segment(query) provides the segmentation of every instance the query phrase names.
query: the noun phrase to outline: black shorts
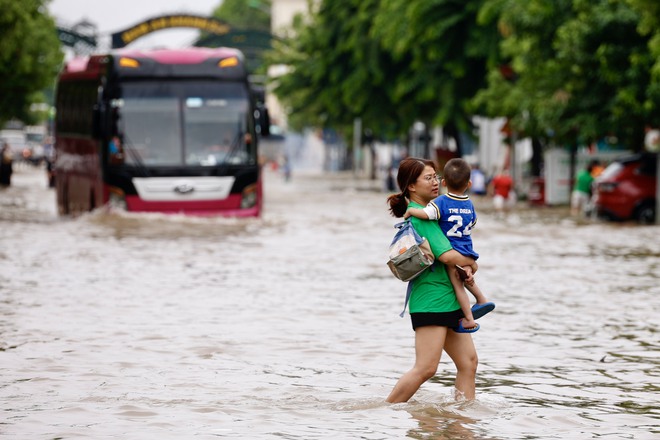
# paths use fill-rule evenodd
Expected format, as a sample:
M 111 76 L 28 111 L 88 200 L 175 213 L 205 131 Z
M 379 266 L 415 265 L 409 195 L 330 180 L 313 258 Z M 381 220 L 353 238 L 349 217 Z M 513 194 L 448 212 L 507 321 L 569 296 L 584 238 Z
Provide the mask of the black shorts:
M 458 326 L 459 320 L 464 317 L 463 310 L 459 309 L 451 312 L 438 312 L 416 313 L 410 313 L 413 330 L 414 329 L 424 326 L 435 326 L 454 327 Z

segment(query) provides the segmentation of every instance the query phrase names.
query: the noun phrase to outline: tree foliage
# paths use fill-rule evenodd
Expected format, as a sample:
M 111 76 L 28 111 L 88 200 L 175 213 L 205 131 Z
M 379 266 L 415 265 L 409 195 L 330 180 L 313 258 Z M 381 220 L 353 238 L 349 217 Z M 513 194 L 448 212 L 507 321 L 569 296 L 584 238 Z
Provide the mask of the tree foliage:
M 462 129 L 470 127 L 467 103 L 484 81 L 486 66 L 497 54 L 497 30 L 495 26 L 479 26 L 476 21 L 481 0 L 462 1 L 448 0 L 417 1 L 393 0 L 327 0 L 321 2 L 309 22 L 299 21 L 292 35 L 277 46 L 271 62 L 289 65 L 290 73 L 277 79 L 275 92 L 293 114 L 303 115 L 310 124 L 335 125 L 350 125 L 355 117 L 361 117 L 364 125 L 383 138 L 405 134 L 416 119 Z
M 381 0 L 324 0 L 308 23 L 298 16 L 291 35 L 275 43 L 275 50 L 269 57 L 271 64 L 285 64 L 291 70 L 285 75 L 277 78 L 274 84 L 274 92 L 287 108 L 292 116 L 290 121 L 294 126 L 308 124 L 342 129 L 350 127 L 355 117 L 361 117 L 365 127 L 370 127 L 381 134 L 391 135 L 400 131 L 405 124 L 400 116 L 403 112 L 394 106 L 392 82 L 396 79 L 396 74 L 404 60 L 397 64 L 389 53 L 382 48 L 379 42 L 370 36 L 372 18 L 379 6 Z
M 485 77 L 488 67 L 497 64 L 499 35 L 495 23 L 478 23 L 478 16 L 483 0 L 458 1 L 454 0 L 427 0 L 421 1 L 391 0 L 382 2 L 379 11 L 374 20 L 372 33 L 396 59 L 410 58 L 410 62 L 404 64 L 393 83 L 396 104 L 409 107 L 406 112 L 426 122 L 443 125 L 456 135 L 458 130 L 467 131 L 471 129 L 472 110 L 468 104 L 478 90 L 486 85 Z
M 477 101 L 486 104 L 491 115 L 505 115 L 512 118 L 512 127 L 526 135 L 543 138 L 548 142 L 563 144 L 590 143 L 606 136 L 617 138 L 617 142 L 635 150 L 641 148 L 645 125 L 654 118 L 655 109 L 647 94 L 653 60 L 648 49 L 648 38 L 638 33 L 639 13 L 622 0 L 560 0 L 549 2 L 538 0 L 489 0 L 482 12 L 497 20 L 503 36 L 501 48 L 503 57 L 509 59 L 516 78 L 505 78 L 497 70 L 489 74 L 489 87 L 477 95 Z
M 653 63 L 651 70 L 651 77 L 647 89 L 645 107 L 650 114 L 649 125 L 656 127 L 660 126 L 660 36 L 660 2 L 653 0 L 627 0 L 631 7 L 636 11 L 640 18 L 638 25 L 638 31 L 640 35 L 648 37 L 648 45 L 649 53 Z
M 415 120 L 442 125 L 456 132 L 469 130 L 471 117 L 476 114 L 508 117 L 512 128 L 522 134 L 558 144 L 589 143 L 605 136 L 616 137 L 619 143 L 633 149 L 640 149 L 645 125 L 660 125 L 660 2 L 652 0 L 323 0 L 307 21 L 299 20 L 294 34 L 278 45 L 270 61 L 289 66 L 288 73 L 277 79 L 275 92 L 291 112 L 310 124 L 328 126 L 347 125 L 356 116 L 377 133 L 388 130 L 403 134 Z
M 0 72 L 0 123 L 14 118 L 26 121 L 31 121 L 30 105 L 36 102 L 43 102 L 42 91 L 52 85 L 62 62 L 63 56 L 57 36 L 55 24 L 46 9 L 44 0 L 24 0 L 20 2 L 12 0 L 0 0 Z
M 227 23 L 233 27 L 240 29 L 248 29 L 270 32 L 270 16 L 271 0 L 223 0 L 221 4 L 213 11 L 212 16 Z

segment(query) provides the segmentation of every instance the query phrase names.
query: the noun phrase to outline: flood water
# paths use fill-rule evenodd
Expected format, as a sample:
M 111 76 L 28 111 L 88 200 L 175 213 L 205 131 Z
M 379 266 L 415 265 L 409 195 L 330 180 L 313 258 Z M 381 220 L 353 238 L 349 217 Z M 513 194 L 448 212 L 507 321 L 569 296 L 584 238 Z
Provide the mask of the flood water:
M 481 330 L 473 335 L 480 357 L 475 402 L 453 401 L 454 366 L 444 354 L 438 372 L 408 403 L 391 405 L 383 402 L 400 375 L 412 366 L 414 337 L 408 316 L 399 318 L 406 286 L 391 275 L 384 262 L 396 221 L 386 213 L 385 193 L 349 176 L 295 175 L 289 183 L 267 170 L 265 212 L 261 219 L 212 219 L 96 212 L 73 219 L 57 218 L 53 190 L 47 188 L 44 170 L 17 167 L 11 187 L 0 191 L 0 437 L 10 439 L 206 439 L 651 439 L 660 437 L 660 334 L 660 227 L 571 221 L 566 208 L 520 208 L 506 218 L 496 218 L 487 200 L 476 202 L 481 217 L 473 236 L 481 259 L 477 281 L 498 309 L 480 320 Z

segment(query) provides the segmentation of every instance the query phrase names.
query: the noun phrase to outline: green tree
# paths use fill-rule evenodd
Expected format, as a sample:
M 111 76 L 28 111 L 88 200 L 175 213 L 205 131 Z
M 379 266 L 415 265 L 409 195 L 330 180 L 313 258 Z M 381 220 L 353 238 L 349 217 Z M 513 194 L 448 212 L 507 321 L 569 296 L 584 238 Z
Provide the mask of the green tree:
M 233 27 L 241 29 L 249 29 L 270 32 L 270 16 L 271 0 L 223 0 L 221 4 L 213 11 L 212 16 L 227 23 Z
M 542 123 L 540 113 L 554 113 L 554 105 L 560 105 L 567 95 L 561 91 L 566 81 L 567 72 L 555 62 L 556 52 L 553 44 L 559 25 L 571 17 L 571 0 L 558 0 L 554 2 L 535 0 L 528 2 L 516 0 L 487 0 L 480 13 L 483 20 L 496 22 L 502 36 L 501 49 L 504 65 L 492 69 L 488 74 L 488 87 L 478 93 L 475 101 L 478 105 L 487 109 L 487 115 L 509 117 L 512 128 L 527 135 L 545 138 L 552 135 Z
M 380 6 L 381 0 L 324 0 L 306 22 L 300 16 L 295 21 L 292 34 L 275 43 L 275 50 L 269 55 L 270 63 L 287 65 L 290 72 L 274 80 L 273 90 L 290 114 L 289 124 L 298 129 L 305 126 L 331 127 L 347 133 L 351 130 L 353 119 L 361 117 L 364 125 L 379 137 L 393 137 L 405 131 L 413 119 L 413 114 L 406 114 L 407 107 L 399 105 L 394 100 L 395 84 L 404 65 L 411 60 L 404 58 L 396 62 L 391 56 L 371 34 L 372 18 Z
M 445 132 L 454 138 L 460 150 L 461 145 L 459 132 L 472 133 L 471 119 L 476 109 L 470 107 L 471 100 L 479 89 L 486 86 L 486 73 L 489 67 L 497 64 L 499 56 L 499 35 L 495 22 L 479 22 L 479 12 L 485 0 L 389 0 L 381 3 L 381 7 L 374 19 L 373 33 L 382 43 L 385 49 L 391 52 L 397 61 L 410 59 L 397 74 L 396 80 L 393 84 L 395 102 L 405 108 L 405 114 L 410 114 L 429 125 L 433 124 L 442 125 Z
M 651 69 L 651 78 L 647 88 L 645 107 L 649 110 L 650 116 L 649 125 L 656 127 L 660 127 L 660 38 L 660 2 L 653 0 L 628 0 L 628 2 L 641 18 L 638 25 L 638 31 L 640 35 L 649 37 L 648 44 L 650 55 L 653 61 L 653 65 Z
M 653 60 L 648 48 L 648 38 L 637 31 L 641 16 L 623 0 L 558 0 L 551 2 L 540 0 L 488 0 L 481 14 L 497 21 L 503 38 L 501 47 L 503 56 L 509 59 L 515 75 L 515 81 L 505 78 L 500 71 L 492 71 L 489 76 L 489 87 L 478 96 L 476 101 L 487 105 L 491 115 L 509 116 L 514 129 L 527 135 L 544 139 L 548 142 L 575 146 L 579 143 L 589 143 L 606 136 L 614 136 L 622 144 L 634 150 L 641 148 L 645 125 L 654 118 L 655 110 L 647 94 Z
M 365 0 L 322 1 L 308 23 L 300 21 L 293 35 L 278 46 L 272 60 L 290 66 L 290 73 L 277 80 L 276 94 L 287 104 L 294 119 L 296 113 L 303 115 L 312 124 L 320 123 L 324 126 L 349 125 L 356 116 L 362 118 L 364 125 L 380 137 L 404 136 L 415 121 L 424 121 L 426 125 L 441 124 L 459 141 L 458 132 L 471 130 L 469 102 L 481 85 L 485 85 L 486 67 L 497 59 L 499 35 L 495 24 L 482 25 L 476 21 L 482 0 L 461 1 L 445 0 Z
M 12 0 L 0 0 L 0 72 L 0 124 L 14 117 L 30 123 L 33 116 L 30 112 L 31 104 L 44 101 L 42 91 L 52 85 L 63 59 L 54 21 L 47 12 L 44 0 L 26 0 L 19 2 Z
M 206 32 L 202 32 L 195 45 L 207 47 L 218 47 L 223 46 L 234 47 L 242 51 L 245 56 L 248 70 L 252 74 L 265 74 L 263 65 L 264 51 L 270 49 L 272 37 L 270 29 L 270 18 L 271 0 L 224 0 L 212 13 L 213 17 L 229 25 L 230 29 L 229 33 L 222 35 L 210 34 Z

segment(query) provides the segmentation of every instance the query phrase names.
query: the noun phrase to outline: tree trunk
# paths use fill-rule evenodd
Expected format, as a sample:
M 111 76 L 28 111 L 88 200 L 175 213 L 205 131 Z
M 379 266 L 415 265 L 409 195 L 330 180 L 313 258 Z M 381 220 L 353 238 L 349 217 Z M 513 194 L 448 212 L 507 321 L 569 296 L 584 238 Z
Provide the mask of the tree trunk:
M 424 124 L 424 129 L 423 138 L 422 140 L 424 148 L 423 149 L 424 153 L 424 157 L 428 159 L 433 159 L 433 158 L 431 154 L 431 144 L 430 146 L 431 141 L 430 124 L 426 122 Z
M 457 149 L 456 153 L 456 157 L 462 157 L 463 150 L 459 132 L 455 125 L 449 125 L 445 127 L 445 132 L 447 136 L 453 138 L 455 142 Z

